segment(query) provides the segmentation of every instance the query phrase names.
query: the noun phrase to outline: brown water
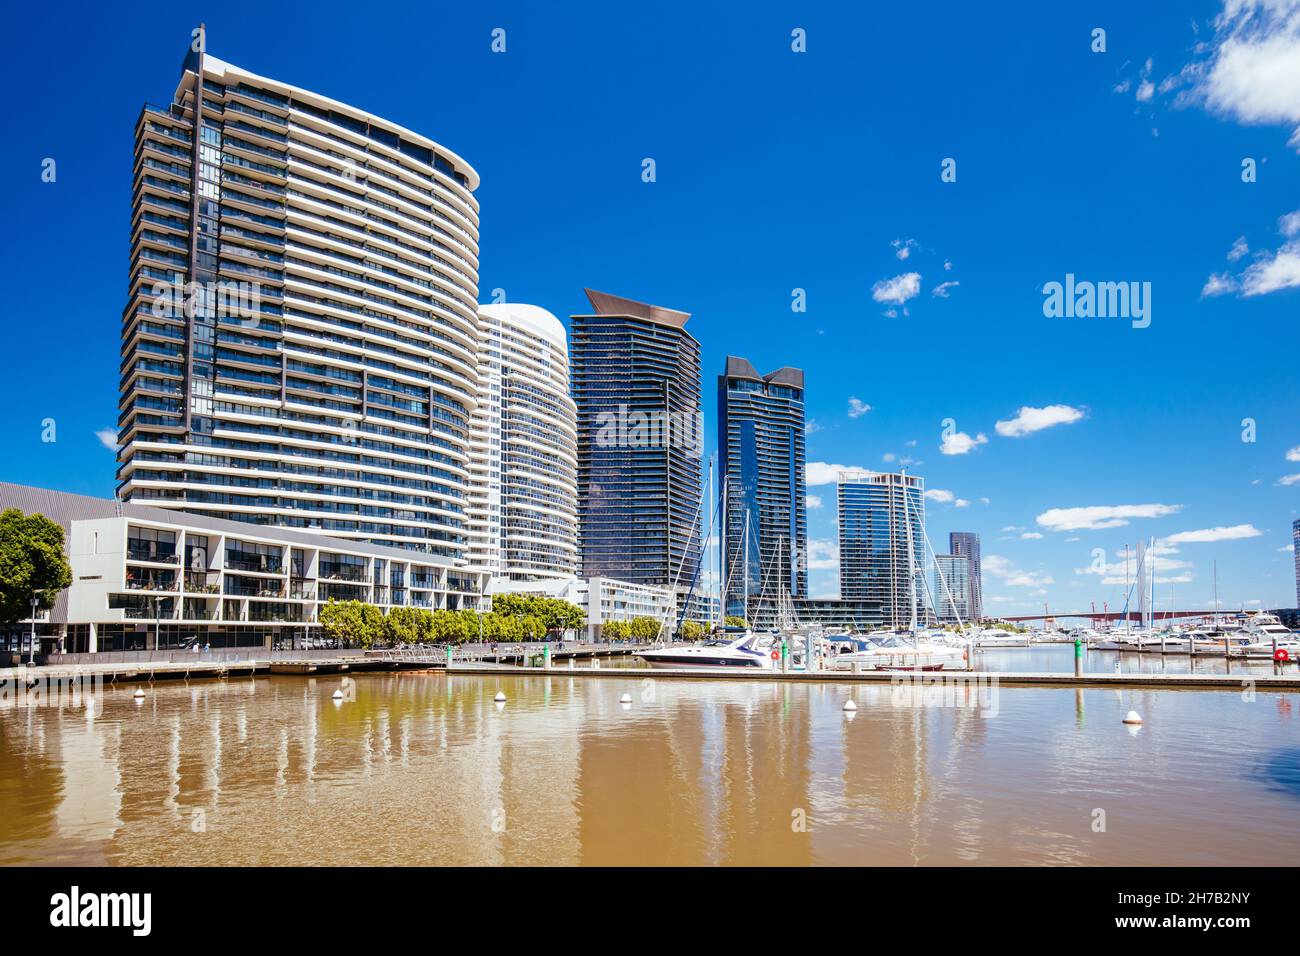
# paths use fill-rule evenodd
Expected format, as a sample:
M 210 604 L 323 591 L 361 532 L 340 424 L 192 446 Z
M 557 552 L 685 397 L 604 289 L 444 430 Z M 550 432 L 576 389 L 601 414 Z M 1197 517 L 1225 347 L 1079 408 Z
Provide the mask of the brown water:
M 107 692 L 90 718 L 83 707 L 23 706 L 0 709 L 0 864 L 274 864 L 1300 864 L 1300 694 L 1259 691 L 1250 701 L 1239 692 L 1006 688 L 991 698 L 959 693 L 956 706 L 918 706 L 891 687 L 553 676 L 484 677 L 408 674 L 354 678 L 355 700 L 331 702 L 340 679 L 275 678 L 153 685 L 139 704 L 127 688 Z M 1129 708 L 1146 718 L 1135 733 L 1120 722 Z M 846 695 L 860 708 L 852 721 L 841 712 Z M 1094 831 L 1097 810 L 1105 811 L 1105 832 Z

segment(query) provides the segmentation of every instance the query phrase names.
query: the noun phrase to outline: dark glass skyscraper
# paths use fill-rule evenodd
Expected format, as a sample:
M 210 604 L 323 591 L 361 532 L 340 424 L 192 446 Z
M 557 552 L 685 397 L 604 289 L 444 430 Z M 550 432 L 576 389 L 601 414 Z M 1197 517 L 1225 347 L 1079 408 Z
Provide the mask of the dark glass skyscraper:
M 701 555 L 701 371 L 699 343 L 684 329 L 690 314 L 585 289 L 594 313 L 572 316 L 570 352 L 571 389 L 577 407 L 579 552 L 583 576 L 608 576 L 635 583 L 688 590 L 696 578 Z
M 727 614 L 743 614 L 747 603 L 754 617 L 757 605 L 775 605 L 784 594 L 796 599 L 807 597 L 804 380 L 803 370 L 785 367 L 761 376 L 746 359 L 729 356 L 718 382 L 718 420 L 720 483 L 726 490 L 722 532 L 724 597 Z
M 965 557 L 969 563 L 969 606 L 966 612 L 970 621 L 978 622 L 983 618 L 982 595 L 982 578 L 979 534 L 970 532 L 950 532 L 950 555 Z

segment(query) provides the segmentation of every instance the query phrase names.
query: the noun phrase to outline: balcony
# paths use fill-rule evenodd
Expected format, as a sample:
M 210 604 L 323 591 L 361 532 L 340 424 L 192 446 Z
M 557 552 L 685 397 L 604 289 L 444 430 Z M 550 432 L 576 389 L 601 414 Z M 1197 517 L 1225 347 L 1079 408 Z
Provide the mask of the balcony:
M 128 561 L 168 564 L 179 564 L 179 555 L 172 549 L 170 550 L 153 546 L 149 543 L 128 543 L 127 554 Z
M 154 574 L 150 573 L 139 573 L 127 568 L 124 583 L 125 588 L 129 590 L 164 591 L 174 591 L 176 584 L 176 576 L 174 572 Z
M 320 578 L 324 579 L 357 583 L 369 583 L 365 567 L 356 565 L 340 565 L 322 561 L 320 565 Z
M 190 572 L 185 575 L 184 590 L 191 593 L 214 594 L 219 593 L 219 573 L 212 573 Z
M 225 568 L 230 570 L 270 574 L 283 574 L 283 566 L 280 557 L 227 551 L 225 558 Z

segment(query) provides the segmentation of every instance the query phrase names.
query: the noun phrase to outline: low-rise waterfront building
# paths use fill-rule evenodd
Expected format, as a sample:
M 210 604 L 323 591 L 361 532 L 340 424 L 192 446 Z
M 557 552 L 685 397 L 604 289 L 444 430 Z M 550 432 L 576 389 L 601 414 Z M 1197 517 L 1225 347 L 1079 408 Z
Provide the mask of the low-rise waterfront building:
M 0 482 L 0 507 L 43 514 L 63 527 L 73 583 L 36 625 L 43 653 L 62 647 L 68 652 L 181 650 L 194 647 L 293 648 L 319 646 L 325 641 L 319 622 L 319 607 L 331 599 L 364 601 L 383 609 L 406 606 L 434 609 L 480 608 L 485 602 L 486 572 L 457 566 L 452 560 L 412 550 L 280 528 L 268 528 L 219 518 Z M 10 650 L 31 625 L 24 625 L 4 637 Z

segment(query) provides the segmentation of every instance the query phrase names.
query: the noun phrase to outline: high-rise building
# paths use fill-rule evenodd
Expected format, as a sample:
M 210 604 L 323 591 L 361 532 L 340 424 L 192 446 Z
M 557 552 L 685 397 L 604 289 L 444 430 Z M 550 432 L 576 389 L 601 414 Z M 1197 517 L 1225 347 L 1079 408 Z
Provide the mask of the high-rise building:
M 940 624 L 959 623 L 965 624 L 971 622 L 971 561 L 963 555 L 935 555 L 933 585 L 931 594 L 937 620 Z
M 1293 522 L 1292 530 L 1293 540 L 1293 552 L 1296 581 L 1297 608 L 1300 608 L 1300 518 Z
M 521 582 L 570 577 L 576 570 L 577 441 L 575 405 L 569 393 L 569 369 L 566 333 L 560 321 L 545 309 L 525 304 L 497 304 L 480 306 L 479 400 L 472 416 L 469 513 L 471 565 L 487 568 L 495 576 Z
M 722 516 L 722 577 L 726 615 L 743 615 L 746 610 L 807 596 L 805 478 L 804 372 L 787 366 L 762 376 L 747 359 L 727 356 L 724 374 L 718 377 L 719 470 L 726 506 Z
M 924 573 L 924 479 L 904 473 L 847 473 L 840 476 L 837 490 L 840 560 L 840 599 L 879 601 L 886 627 L 907 627 L 914 607 L 919 624 L 928 618 Z
M 949 551 L 952 555 L 965 557 L 969 562 L 968 576 L 970 585 L 968 616 L 962 619 L 978 622 L 983 618 L 981 554 L 979 534 L 969 532 L 951 532 L 949 537 L 950 543 Z
M 583 577 L 607 576 L 631 583 L 689 590 L 699 569 L 701 549 L 701 369 L 699 344 L 685 329 L 689 314 L 586 289 L 593 313 L 572 316 L 570 349 L 572 392 L 577 407 L 579 552 Z
M 463 159 L 433 140 L 373 114 L 280 81 L 259 76 L 207 54 L 202 35 L 186 59 L 170 106 L 145 106 L 136 125 L 129 291 L 122 329 L 118 495 L 134 502 L 261 525 L 300 529 L 422 552 L 450 565 L 466 561 L 469 423 L 476 397 L 477 329 L 478 175 Z

